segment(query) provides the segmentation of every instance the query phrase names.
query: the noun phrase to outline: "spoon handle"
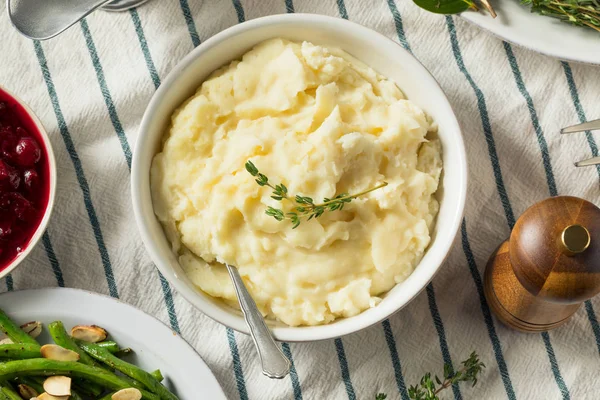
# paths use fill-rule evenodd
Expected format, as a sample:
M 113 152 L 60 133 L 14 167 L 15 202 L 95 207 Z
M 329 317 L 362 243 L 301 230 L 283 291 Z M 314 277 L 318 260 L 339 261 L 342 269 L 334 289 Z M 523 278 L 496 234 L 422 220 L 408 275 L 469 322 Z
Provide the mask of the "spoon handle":
M 276 343 L 253 299 L 247 289 L 236 267 L 226 264 L 228 271 L 233 283 L 239 303 L 245 319 L 250 329 L 252 337 L 261 359 L 263 374 L 270 378 L 277 379 L 281 379 L 288 375 L 291 367 L 290 362 Z

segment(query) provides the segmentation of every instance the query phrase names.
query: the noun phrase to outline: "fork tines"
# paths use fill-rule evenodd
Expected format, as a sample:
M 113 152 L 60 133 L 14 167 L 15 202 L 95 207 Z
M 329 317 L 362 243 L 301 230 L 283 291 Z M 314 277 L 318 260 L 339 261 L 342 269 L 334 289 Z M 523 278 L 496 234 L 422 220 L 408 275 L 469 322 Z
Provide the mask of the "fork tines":
M 598 129 L 600 129 L 600 119 L 590 121 L 583 123 L 571 126 L 561 129 L 561 134 L 567 134 L 580 132 Z M 595 157 L 589 159 L 577 162 L 575 164 L 576 167 L 581 167 L 595 165 L 600 165 L 600 157 Z

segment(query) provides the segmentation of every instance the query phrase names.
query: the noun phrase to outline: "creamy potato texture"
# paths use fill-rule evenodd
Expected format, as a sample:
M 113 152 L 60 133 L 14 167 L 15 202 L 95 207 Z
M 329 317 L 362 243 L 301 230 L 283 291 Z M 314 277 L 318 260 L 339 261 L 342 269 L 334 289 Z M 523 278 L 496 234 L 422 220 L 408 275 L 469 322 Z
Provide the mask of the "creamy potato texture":
M 151 181 L 155 212 L 162 224 L 182 267 L 199 289 L 234 306 L 238 303 L 223 262 L 236 265 L 263 314 L 292 326 L 325 324 L 339 317 L 353 316 L 377 304 L 381 295 L 409 276 L 425 253 L 439 205 L 434 197 L 442 168 L 440 145 L 434 137 L 436 128 L 422 110 L 405 98 L 396 85 L 341 50 L 274 39 L 258 45 L 239 60 L 218 70 L 205 81 L 194 96 L 184 103 L 172 116 L 172 124 L 165 136 L 162 151 L 152 160 Z M 249 159 L 273 182 L 285 184 L 291 194 L 310 196 L 317 202 L 344 192 L 357 193 L 387 181 L 389 185 L 352 201 L 341 211 L 327 212 L 318 219 L 304 220 L 296 230 L 289 221 L 280 222 L 264 214 L 268 206 L 292 208 L 292 202 L 272 200 L 269 187 L 260 187 L 243 167 Z

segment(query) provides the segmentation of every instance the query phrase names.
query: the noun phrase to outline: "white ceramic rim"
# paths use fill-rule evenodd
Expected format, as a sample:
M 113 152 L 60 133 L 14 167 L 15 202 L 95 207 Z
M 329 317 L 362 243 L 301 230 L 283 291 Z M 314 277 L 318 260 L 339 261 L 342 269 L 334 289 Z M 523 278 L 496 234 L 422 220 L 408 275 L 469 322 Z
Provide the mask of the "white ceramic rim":
M 342 325 L 335 323 L 317 326 L 303 327 L 271 326 L 271 331 L 277 340 L 289 342 L 303 342 L 323 340 L 339 337 L 359 331 L 384 320 L 404 307 L 422 291 L 433 278 L 447 257 L 458 233 L 463 216 L 466 200 L 468 174 L 466 153 L 460 127 L 450 104 L 439 84 L 427 69 L 408 52 L 392 40 L 377 32 L 351 21 L 320 15 L 299 13 L 268 16 L 251 20 L 231 27 L 215 35 L 197 47 L 189 54 L 171 71 L 153 96 L 143 116 L 133 157 L 131 179 L 131 186 L 134 215 L 143 241 L 152 260 L 167 279 L 184 298 L 210 318 L 241 333 L 249 334 L 249 330 L 242 317 L 231 312 L 225 312 L 195 290 L 187 286 L 176 273 L 162 258 L 152 241 L 152 228 L 147 219 L 156 220 L 152 206 L 149 179 L 149 168 L 142 171 L 142 147 L 146 146 L 144 133 L 152 122 L 152 116 L 159 107 L 162 98 L 172 83 L 177 80 L 180 73 L 193 64 L 198 57 L 222 41 L 253 29 L 270 25 L 279 25 L 288 21 L 310 24 L 338 25 L 343 30 L 353 30 L 374 41 L 385 41 L 387 45 L 394 45 L 395 51 L 404 52 L 422 68 L 422 75 L 433 86 L 440 90 L 438 95 L 453 118 L 448 128 L 457 132 L 456 147 L 460 164 L 456 169 L 460 171 L 459 186 L 453 193 L 457 198 L 458 207 L 454 211 L 449 230 L 452 234 L 445 244 L 439 243 L 437 250 L 438 255 L 432 262 L 437 267 L 423 268 L 417 273 L 416 269 L 408 278 L 412 280 L 411 285 L 405 285 L 403 295 L 406 300 L 401 305 L 384 301 L 371 310 L 378 310 L 377 314 L 364 312 L 356 316 L 339 320 L 338 321 L 353 321 Z
M 519 36 L 512 35 L 501 29 L 499 29 L 494 25 L 487 24 L 479 20 L 478 19 L 474 12 L 464 12 L 458 15 L 463 19 L 483 30 L 500 40 L 506 41 L 512 44 L 546 56 L 565 61 L 591 65 L 600 65 L 600 57 L 592 58 L 591 56 L 583 57 L 572 54 L 565 54 L 555 47 L 539 47 L 526 40 L 519 40 Z M 586 29 L 582 27 L 572 26 L 571 29 Z M 533 18 L 538 15 L 532 14 Z
M 195 377 L 201 375 L 207 380 L 213 380 L 210 387 L 211 395 L 217 395 L 209 400 L 227 400 L 220 384 L 213 372 L 192 345 L 185 340 L 183 336 L 155 317 L 140 309 L 119 299 L 102 294 L 81 289 L 70 288 L 50 287 L 52 288 L 31 289 L 0 293 L 0 300 L 7 297 L 23 297 L 38 300 L 45 295 L 57 294 L 56 298 L 62 299 L 70 294 L 74 296 L 82 296 L 84 300 L 92 301 L 79 301 L 87 307 L 96 302 L 104 306 L 108 304 L 108 308 L 112 307 L 117 314 L 130 314 L 136 317 L 128 319 L 129 323 L 133 325 L 134 329 L 145 330 L 139 326 L 146 326 L 145 331 L 150 331 L 152 336 L 163 344 L 170 344 L 166 350 L 172 349 L 173 345 L 177 346 L 179 355 L 183 352 L 190 353 L 192 358 L 197 359 L 196 369 L 204 367 L 204 371 L 195 370 L 189 374 Z M 63 313 L 63 317 L 48 315 L 50 319 L 66 317 L 74 311 Z M 181 360 L 171 354 L 172 365 Z M 101 323 L 110 333 L 111 325 Z M 152 348 L 151 343 L 145 342 L 143 347 Z M 39 308 L 47 307 L 45 302 L 41 302 Z M 154 356 L 161 357 L 160 353 L 153 352 Z M 176 343 L 168 343 L 172 338 Z M 169 358 L 163 354 L 163 358 Z
M 51 217 L 54 205 L 56 192 L 57 181 L 56 162 L 52 146 L 47 133 L 41 122 L 29 106 L 13 93 L 4 87 L 0 85 L 0 89 L 5 92 L 22 107 L 23 107 L 36 126 L 42 138 L 48 161 L 49 167 L 50 189 L 47 207 L 43 217 L 37 229 L 31 238 L 25 250 L 18 255 L 4 270 L 0 271 L 0 279 L 13 272 L 28 255 L 37 244 L 42 236 L 46 228 Z

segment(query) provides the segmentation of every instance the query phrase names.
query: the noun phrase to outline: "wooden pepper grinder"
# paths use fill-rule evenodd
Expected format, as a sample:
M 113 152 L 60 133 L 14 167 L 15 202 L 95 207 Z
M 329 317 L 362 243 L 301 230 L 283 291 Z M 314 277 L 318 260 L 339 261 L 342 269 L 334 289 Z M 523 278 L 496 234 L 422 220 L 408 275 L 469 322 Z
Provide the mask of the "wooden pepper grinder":
M 484 279 L 484 290 L 489 306 L 499 319 L 508 326 L 524 332 L 539 332 L 553 329 L 565 323 L 578 309 L 583 302 L 600 293 L 600 209 L 590 202 L 574 197 L 562 196 L 547 199 L 532 206 L 519 218 L 509 238 L 491 256 L 486 267 Z

